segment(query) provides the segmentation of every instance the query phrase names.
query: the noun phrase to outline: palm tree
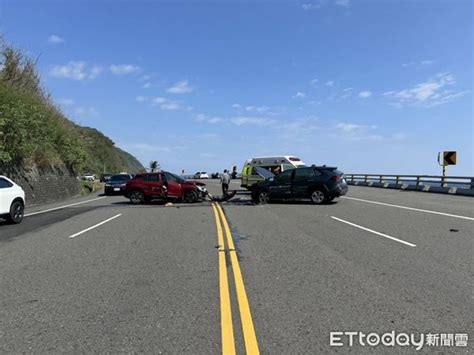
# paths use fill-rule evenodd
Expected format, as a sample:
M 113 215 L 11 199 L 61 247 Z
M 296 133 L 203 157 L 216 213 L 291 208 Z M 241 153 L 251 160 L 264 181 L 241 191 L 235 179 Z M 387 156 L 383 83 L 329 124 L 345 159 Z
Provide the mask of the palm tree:
M 151 172 L 154 172 L 160 169 L 160 167 L 159 163 L 155 160 L 154 160 L 150 162 L 150 168 Z

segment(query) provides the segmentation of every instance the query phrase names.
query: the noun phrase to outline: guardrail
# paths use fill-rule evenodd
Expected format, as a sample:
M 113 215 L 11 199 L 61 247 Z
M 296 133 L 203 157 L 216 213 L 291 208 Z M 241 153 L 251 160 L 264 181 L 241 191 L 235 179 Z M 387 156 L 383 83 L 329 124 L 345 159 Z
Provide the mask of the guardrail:
M 429 192 L 448 193 L 462 195 L 474 196 L 474 177 L 470 176 L 448 176 L 426 175 L 411 175 L 389 174 L 345 174 L 346 180 L 348 184 L 353 185 L 388 188 Z

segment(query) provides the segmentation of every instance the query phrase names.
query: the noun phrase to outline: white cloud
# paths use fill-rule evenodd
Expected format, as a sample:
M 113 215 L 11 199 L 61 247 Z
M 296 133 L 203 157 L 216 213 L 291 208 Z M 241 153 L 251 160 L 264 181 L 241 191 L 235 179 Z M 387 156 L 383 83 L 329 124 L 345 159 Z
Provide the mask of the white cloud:
M 279 130 L 281 136 L 287 139 L 295 141 L 295 140 L 300 141 L 305 139 L 309 136 L 314 136 L 314 132 L 321 129 L 317 124 L 319 120 L 317 117 L 308 117 L 299 119 L 276 126 L 277 130 Z
M 312 10 L 316 10 L 322 7 L 320 3 L 305 3 L 301 5 L 302 9 L 306 11 Z
M 346 7 L 348 7 L 350 4 L 350 0 L 335 0 L 335 4 L 339 6 Z
M 244 109 L 248 112 L 256 112 L 261 113 L 268 112 L 270 109 L 270 107 L 264 106 L 254 106 L 250 105 L 252 106 L 248 106 Z
M 195 120 L 198 122 L 205 122 L 207 118 L 207 116 L 203 114 L 197 114 Z
M 368 97 L 372 96 L 372 92 L 370 91 L 362 91 L 360 92 L 359 92 L 358 96 L 361 98 L 370 98 Z
M 404 89 L 400 91 L 388 91 L 382 94 L 392 100 L 391 104 L 397 107 L 402 107 L 408 105 L 420 105 L 428 107 L 446 103 L 463 96 L 470 91 L 456 91 L 447 89 L 455 84 L 455 79 L 453 75 L 449 73 L 439 73 L 434 77 L 424 82 L 418 84 L 410 88 Z
M 213 124 L 219 123 L 223 121 L 223 119 L 219 117 L 212 117 L 208 119 L 207 122 Z
M 194 89 L 190 86 L 188 81 L 187 80 L 183 80 L 176 83 L 171 87 L 167 89 L 168 94 L 169 93 L 178 94 L 183 94 L 192 92 Z
M 165 110 L 178 110 L 182 108 L 178 102 L 170 100 L 166 98 L 162 97 L 156 97 L 151 100 L 153 106 L 157 106 L 162 109 Z
M 377 125 L 361 125 L 359 124 L 342 122 L 337 124 L 334 128 L 335 132 L 333 136 L 340 138 L 348 139 L 353 140 L 381 140 L 386 139 L 381 134 L 377 133 Z
M 151 88 L 152 84 L 150 82 L 146 82 L 143 86 L 144 90 L 145 89 Z
M 57 78 L 62 78 L 75 80 L 79 81 L 88 80 L 92 80 L 102 73 L 102 68 L 96 65 L 90 67 L 85 61 L 71 61 L 64 65 L 57 65 L 53 67 L 50 71 L 50 75 Z
M 198 122 L 202 123 L 206 123 L 215 124 L 220 123 L 225 121 L 223 118 L 219 117 L 210 117 L 206 115 L 202 114 L 197 114 L 195 120 Z
M 348 88 L 343 89 L 342 94 L 339 98 L 340 100 L 345 99 L 351 96 L 353 92 L 353 88 L 348 87 Z
M 215 158 L 216 156 L 215 154 L 211 153 L 200 153 L 200 156 L 204 158 Z
M 431 65 L 436 61 L 432 59 L 426 59 L 418 62 L 413 61 L 411 62 L 404 63 L 403 62 L 402 67 L 410 67 L 414 66 L 418 68 L 421 67 Z
M 144 96 L 137 96 L 136 99 L 137 102 L 144 102 L 148 101 L 148 98 Z
M 310 83 L 312 86 L 316 86 L 318 84 L 319 80 L 316 78 L 315 78 L 311 80 Z
M 61 37 L 57 35 L 53 34 L 49 36 L 48 41 L 49 43 L 56 44 L 60 44 L 65 42 L 64 38 Z
M 94 118 L 98 116 L 98 114 L 97 110 L 93 107 L 75 106 L 77 107 L 74 107 L 73 111 L 76 116 L 80 116 L 82 118 Z
M 130 64 L 112 64 L 109 68 L 113 74 L 118 75 L 124 75 L 135 74 L 141 71 L 141 68 L 137 66 Z
M 145 143 L 129 143 L 127 144 L 121 144 L 119 145 L 128 151 L 138 152 L 147 154 L 152 153 L 169 153 L 175 151 L 182 151 L 188 148 L 185 146 L 178 146 L 180 145 L 172 146 L 156 145 Z
M 305 98 L 306 96 L 307 95 L 303 92 L 299 92 L 299 90 L 294 96 L 293 94 L 292 98 Z
M 63 106 L 71 106 L 75 104 L 73 103 L 75 103 L 73 99 L 72 99 L 64 98 L 66 99 L 61 99 L 57 101 L 58 103 L 59 104 Z
M 234 104 L 233 103 L 232 108 L 239 110 L 242 109 L 242 106 L 239 104 Z
M 347 133 L 352 133 L 359 132 L 363 130 L 372 129 L 378 128 L 374 125 L 369 125 L 371 126 L 366 125 L 362 125 L 351 123 L 347 123 L 341 122 L 343 123 L 338 123 L 336 126 L 337 129 Z
M 241 116 L 239 117 L 235 117 L 230 119 L 230 122 L 238 126 L 247 125 L 263 126 L 267 126 L 273 123 L 274 121 L 270 119 L 257 117 L 251 117 Z
M 329 87 L 335 86 L 334 85 L 334 81 L 328 81 L 324 84 Z
M 160 107 L 161 108 L 165 110 L 179 110 L 181 108 L 179 104 L 175 102 L 169 102 L 167 103 L 161 104 Z
M 423 60 L 419 63 L 422 65 L 430 65 L 434 63 L 434 60 Z

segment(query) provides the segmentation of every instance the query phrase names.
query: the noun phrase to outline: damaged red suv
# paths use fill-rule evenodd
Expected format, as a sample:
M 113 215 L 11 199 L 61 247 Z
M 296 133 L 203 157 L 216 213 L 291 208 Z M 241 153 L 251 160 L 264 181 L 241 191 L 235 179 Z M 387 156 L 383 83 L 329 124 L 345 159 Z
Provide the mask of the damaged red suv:
M 167 172 L 159 172 L 155 173 L 150 173 L 138 174 L 132 179 L 127 182 L 124 195 L 129 198 L 132 204 L 138 204 L 150 201 L 154 199 L 158 199 L 167 201 L 172 200 L 182 201 L 192 203 L 202 200 L 207 194 L 207 190 L 204 183 L 192 181 L 187 181 L 177 175 Z

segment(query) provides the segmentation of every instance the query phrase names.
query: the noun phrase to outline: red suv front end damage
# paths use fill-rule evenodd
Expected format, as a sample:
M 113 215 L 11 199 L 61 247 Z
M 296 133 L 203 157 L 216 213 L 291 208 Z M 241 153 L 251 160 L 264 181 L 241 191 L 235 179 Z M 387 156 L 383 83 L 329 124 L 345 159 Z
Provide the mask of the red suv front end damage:
M 207 190 L 204 183 L 193 181 L 188 181 L 177 175 L 169 172 L 159 172 L 155 173 L 150 173 L 138 174 L 126 184 L 124 195 L 134 204 L 149 202 L 154 199 L 158 199 L 166 201 L 172 200 L 193 203 L 203 200 L 207 194 Z

